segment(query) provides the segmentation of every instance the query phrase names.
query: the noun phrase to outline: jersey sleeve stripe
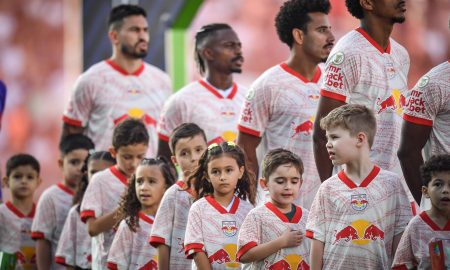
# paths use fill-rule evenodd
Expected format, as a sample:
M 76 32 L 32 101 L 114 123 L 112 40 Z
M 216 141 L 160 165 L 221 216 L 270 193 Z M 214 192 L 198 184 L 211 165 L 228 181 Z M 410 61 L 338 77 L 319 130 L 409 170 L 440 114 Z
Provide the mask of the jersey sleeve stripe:
M 185 254 L 188 259 L 193 259 L 193 255 L 196 253 L 200 252 L 204 252 L 203 247 L 204 249 L 204 245 L 199 243 L 193 243 L 185 246 Z
M 324 89 L 321 89 L 320 91 L 320 95 L 324 97 L 326 97 L 340 101 L 345 102 L 346 102 L 346 96 L 331 92 Z
M 158 138 L 162 140 L 162 141 L 169 142 L 169 136 L 164 135 L 158 132 Z
M 165 238 L 164 238 L 157 236 L 150 236 L 149 241 L 150 245 L 156 248 L 160 245 L 162 245 L 160 244 L 166 245 L 166 243 Z
M 111 270 L 118 270 L 118 268 L 117 264 L 116 264 L 112 262 L 107 262 L 107 268 Z
M 66 266 L 70 266 L 68 265 L 67 264 L 64 257 L 60 256 L 56 256 L 55 258 L 55 262 L 62 265 Z
M 86 223 L 88 218 L 93 218 L 91 217 L 95 218 L 96 217 L 95 212 L 96 211 L 90 210 L 85 210 L 80 213 L 80 217 L 82 221 L 82 222 Z
M 238 130 L 244 133 L 259 137 L 261 137 L 261 133 L 257 131 L 243 126 L 239 124 L 238 126 Z
M 239 249 L 236 256 L 236 260 L 239 261 L 240 261 L 240 257 L 246 253 L 251 249 L 256 246 L 257 246 L 257 243 L 254 241 L 252 241 L 247 243 Z
M 70 125 L 76 126 L 78 127 L 82 127 L 82 122 L 78 120 L 70 118 L 65 115 L 64 114 L 62 118 L 63 122 L 64 122 Z
M 35 231 L 36 232 L 32 232 L 31 235 L 32 239 L 35 240 L 41 239 L 45 239 L 45 234 L 41 232 Z
M 426 119 L 416 117 L 405 114 L 403 114 L 403 119 L 409 122 L 411 122 L 415 124 L 427 126 L 433 126 L 433 121 Z
M 306 230 L 305 236 L 311 239 L 314 239 L 314 232 L 309 230 Z

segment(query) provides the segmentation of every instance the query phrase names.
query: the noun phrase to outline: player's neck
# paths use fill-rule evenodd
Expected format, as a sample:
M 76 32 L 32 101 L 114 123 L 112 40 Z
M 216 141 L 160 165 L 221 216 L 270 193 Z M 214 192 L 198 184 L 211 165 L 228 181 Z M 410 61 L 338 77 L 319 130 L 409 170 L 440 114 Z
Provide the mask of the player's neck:
M 297 52 L 298 53 L 292 52 L 289 58 L 285 62 L 291 69 L 295 71 L 301 75 L 309 81 L 311 81 L 314 77 L 317 71 L 317 67 L 318 63 L 309 60 L 309 58 L 305 55 L 301 53 Z
M 345 164 L 344 170 L 346 174 L 354 183 L 359 185 L 370 173 L 373 169 L 374 165 L 370 160 L 368 155 L 363 155 L 363 156 L 356 160 L 349 162 Z
M 159 205 L 157 204 L 158 205 L 146 206 L 141 206 L 141 212 L 145 214 L 146 215 L 148 215 L 155 216 Z
M 205 75 L 206 80 L 213 86 L 218 89 L 224 90 L 229 88 L 232 86 L 233 80 L 232 76 L 231 74 L 227 74 L 216 72 L 212 72 L 208 70 L 206 70 Z
M 116 64 L 122 68 L 124 70 L 130 74 L 131 74 L 138 70 L 141 66 L 144 60 L 140 59 L 131 59 L 121 54 L 116 53 L 112 55 L 111 60 Z
M 32 211 L 34 202 L 33 201 L 33 196 L 29 196 L 31 197 L 21 198 L 17 198 L 13 197 L 11 201 L 15 208 L 16 208 L 22 213 L 26 215 L 27 215 Z
M 428 215 L 440 228 L 444 228 L 445 225 L 449 222 L 450 218 L 450 210 L 441 210 L 434 206 L 432 206 L 431 209 L 426 211 Z
M 221 206 L 225 208 L 228 207 L 233 199 L 234 195 L 234 193 L 224 194 L 220 194 L 214 191 L 213 196 L 214 200 L 216 200 Z
M 75 192 L 78 186 L 77 184 L 70 183 L 70 182 L 64 179 L 63 179 L 62 183 L 64 183 L 62 184 L 73 192 Z
M 370 17 L 364 18 L 361 22 L 361 28 L 379 45 L 380 45 L 385 51 L 388 46 L 389 42 L 389 39 L 393 29 L 393 24 L 389 22 L 381 21 L 369 16 Z

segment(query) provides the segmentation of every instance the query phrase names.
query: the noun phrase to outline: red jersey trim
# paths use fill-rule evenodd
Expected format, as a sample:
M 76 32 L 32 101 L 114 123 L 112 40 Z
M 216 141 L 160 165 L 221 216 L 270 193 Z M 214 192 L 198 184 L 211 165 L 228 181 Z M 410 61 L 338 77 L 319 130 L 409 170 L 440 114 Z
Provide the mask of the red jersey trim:
M 67 264 L 65 260 L 65 257 L 60 256 L 56 256 L 55 258 L 55 262 L 62 265 L 67 266 L 70 266 L 68 265 Z
M 209 91 L 218 98 L 220 99 L 224 99 L 224 97 L 215 89 L 208 83 L 204 80 L 200 79 L 198 82 Z M 232 85 L 232 89 L 228 96 L 225 98 L 229 99 L 233 99 L 237 92 L 237 86 L 233 81 Z
M 319 67 L 317 65 L 316 70 L 316 71 L 311 81 L 310 81 L 303 76 L 302 75 L 291 68 L 285 63 L 281 63 L 280 66 L 283 70 L 292 75 L 296 77 L 305 83 L 317 83 L 319 80 L 321 75 L 321 71 Z
M 28 215 L 26 215 L 23 213 L 13 205 L 11 201 L 7 201 L 5 204 L 9 210 L 13 212 L 17 217 L 22 218 L 28 217 L 29 218 L 34 218 L 35 211 L 36 207 L 37 206 L 33 203 L 32 209 Z
M 157 236 L 150 236 L 149 240 L 149 244 L 155 248 L 156 248 L 160 245 L 163 244 L 161 245 L 166 245 L 166 241 L 165 238 L 164 238 Z
M 82 127 L 82 122 L 78 120 L 70 118 L 64 115 L 62 117 L 63 122 L 67 123 L 67 124 L 79 127 Z
M 128 72 L 110 59 L 105 61 L 108 64 L 114 69 L 120 73 L 127 76 L 130 75 L 139 76 L 144 70 L 145 66 L 143 60 L 139 68 L 135 71 L 131 73 Z
M 442 230 L 429 216 L 425 211 L 424 211 L 419 214 L 419 215 L 426 224 L 429 225 L 430 228 L 435 231 L 450 231 L 450 222 L 449 220 Z
M 178 180 L 175 184 L 179 186 L 182 190 L 182 191 L 186 191 L 187 192 L 191 195 L 193 195 L 192 189 L 191 188 L 187 189 L 186 188 L 187 186 L 185 182 L 181 180 Z
M 37 231 L 31 233 L 31 238 L 34 240 L 45 239 L 45 234 L 41 232 Z
M 403 264 L 401 265 L 399 265 L 392 267 L 392 270 L 408 270 L 407 266 Z
M 279 218 L 284 222 L 291 223 L 298 223 L 300 220 L 302 216 L 302 209 L 294 204 L 296 211 L 294 215 L 291 220 L 287 220 L 289 219 L 274 205 L 270 202 L 266 202 L 268 203 L 265 203 L 265 206 L 271 211 Z
M 358 32 L 377 49 L 381 54 L 386 53 L 390 54 L 391 47 L 390 42 L 390 40 L 388 40 L 388 44 L 386 50 L 385 50 L 374 40 L 370 36 L 365 30 L 361 28 L 356 28 L 358 29 L 354 29 Z
M 420 118 L 414 116 L 406 115 L 408 114 L 403 114 L 403 119 L 409 122 L 411 122 L 415 124 L 427 126 L 433 126 L 433 121 L 431 120 Z
M 169 136 L 164 135 L 158 132 L 157 134 L 159 139 L 166 142 L 169 142 L 169 138 L 170 140 Z
M 81 211 L 80 216 L 81 219 L 83 223 L 86 223 L 89 218 L 96 218 L 95 211 L 91 210 L 83 210 L 85 211 Z
M 305 235 L 307 237 L 311 239 L 314 239 L 314 232 L 309 230 L 306 230 Z
M 62 190 L 72 196 L 74 195 L 74 192 L 72 190 L 62 183 L 57 183 L 56 185 Z
M 257 131 L 243 126 L 239 124 L 238 125 L 238 130 L 241 132 L 251 135 L 258 137 L 261 137 L 261 133 Z
M 370 184 L 373 179 L 377 176 L 380 171 L 380 168 L 377 166 L 375 164 L 372 170 L 369 174 L 361 183 L 359 187 L 366 187 Z M 347 185 L 350 189 L 357 188 L 358 186 L 345 174 L 344 170 L 341 170 L 338 174 L 338 178 L 342 180 L 343 183 Z
M 251 249 L 256 246 L 257 246 L 257 243 L 255 241 L 251 241 L 246 244 L 239 249 L 236 255 L 236 261 L 240 262 L 240 257 L 246 253 Z
M 320 93 L 321 96 L 333 99 L 344 102 L 346 102 L 346 96 L 339 94 L 328 91 L 324 89 L 322 89 L 321 88 Z
M 190 243 L 192 244 L 185 245 L 184 250 L 185 248 L 185 255 L 188 259 L 192 259 L 195 252 L 196 253 L 203 252 L 207 253 L 203 250 L 204 246 L 205 245 L 198 243 Z M 192 251 L 194 252 L 189 252 Z
M 116 263 L 111 262 L 107 262 L 107 268 L 111 270 L 118 270 L 118 267 Z
M 239 197 L 238 199 L 235 195 L 234 200 L 229 212 L 212 197 L 210 196 L 206 196 L 205 198 L 208 203 L 216 209 L 219 213 L 224 214 L 235 214 L 238 208 L 240 201 Z
M 111 167 L 110 166 L 110 170 L 113 175 L 125 185 L 128 185 L 128 181 L 126 176 L 117 169 L 116 165 L 115 165 Z
M 141 219 L 146 222 L 150 224 L 153 224 L 154 220 L 155 219 L 151 219 L 153 218 L 147 216 L 147 215 L 140 211 L 138 213 L 140 219 Z
M 417 211 L 416 204 L 413 200 L 412 202 L 410 202 L 411 206 L 411 210 L 414 217 L 415 216 L 417 215 Z

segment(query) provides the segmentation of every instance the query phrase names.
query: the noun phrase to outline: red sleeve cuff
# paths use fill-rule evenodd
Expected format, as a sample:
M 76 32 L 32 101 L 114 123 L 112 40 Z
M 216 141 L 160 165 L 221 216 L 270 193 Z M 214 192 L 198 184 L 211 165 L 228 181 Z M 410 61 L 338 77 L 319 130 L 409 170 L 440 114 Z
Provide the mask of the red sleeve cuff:
M 82 222 L 85 223 L 88 221 L 86 220 L 93 217 L 93 218 L 97 217 L 95 215 L 95 211 L 91 210 L 85 210 L 81 212 L 80 215 Z
M 168 142 L 169 142 L 169 136 L 164 135 L 158 132 L 158 138 L 163 141 Z
M 309 230 L 306 230 L 305 236 L 311 239 L 314 239 L 314 232 Z
M 240 257 L 246 253 L 248 251 L 254 247 L 257 246 L 257 243 L 253 241 L 251 242 L 250 242 L 241 247 L 238 251 L 236 257 L 237 261 L 240 261 Z
M 426 119 L 424 119 L 408 115 L 407 114 L 403 114 L 403 119 L 409 122 L 420 125 L 429 126 L 433 126 L 433 121 Z
M 404 265 L 397 265 L 392 267 L 392 270 L 407 270 L 409 269 L 405 266 L 407 265 L 402 264 Z
M 243 126 L 239 124 L 238 126 L 238 130 L 243 133 L 244 133 L 258 137 L 261 137 L 261 133 L 257 131 Z
M 41 239 L 45 239 L 45 237 L 44 233 L 36 231 L 34 232 L 32 232 L 31 235 L 32 239 L 35 240 Z
M 63 122 L 64 122 L 70 125 L 76 126 L 78 127 L 82 127 L 82 122 L 78 120 L 70 118 L 64 115 L 63 116 L 62 118 Z
M 324 89 L 321 89 L 320 91 L 320 95 L 324 97 L 326 97 L 340 101 L 345 102 L 346 102 L 346 96 L 332 92 L 328 91 Z
M 67 264 L 64 257 L 58 256 L 55 257 L 55 262 L 62 265 L 66 266 L 70 266 L 68 265 Z
M 199 243 L 194 243 L 186 245 L 185 246 L 185 254 L 188 260 L 189 259 L 193 259 L 193 255 L 196 253 L 200 252 L 204 252 L 203 247 L 204 249 L 204 245 Z
M 111 270 L 118 270 L 118 268 L 117 264 L 116 264 L 112 262 L 107 262 L 107 268 Z
M 160 244 L 166 245 L 166 242 L 164 238 L 156 236 L 150 236 L 149 242 L 151 246 L 154 246 L 152 247 L 156 248 L 160 245 L 162 245 Z

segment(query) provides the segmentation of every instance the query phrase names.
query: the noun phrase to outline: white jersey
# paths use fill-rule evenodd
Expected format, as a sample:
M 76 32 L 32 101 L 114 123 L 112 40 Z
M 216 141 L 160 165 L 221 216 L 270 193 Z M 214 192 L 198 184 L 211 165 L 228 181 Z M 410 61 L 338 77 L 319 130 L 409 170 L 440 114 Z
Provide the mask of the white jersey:
M 231 92 L 225 97 L 217 90 L 205 80 L 200 80 L 189 84 L 170 97 L 164 106 L 158 126 L 158 134 L 161 139 L 168 142 L 172 131 L 181 124 L 190 122 L 198 125 L 204 130 L 208 143 L 220 143 L 224 141 L 234 141 L 237 136 L 237 129 L 236 124 L 246 91 L 243 87 L 233 83 Z
M 239 232 L 238 241 L 239 248 L 237 255 L 238 259 L 249 250 L 255 246 L 269 242 L 278 238 L 287 230 L 295 230 L 300 231 L 305 234 L 306 223 L 309 212 L 305 209 L 295 205 L 296 211 L 291 220 L 290 220 L 270 202 L 265 203 L 267 204 L 258 207 L 250 211 L 245 220 Z M 260 261 L 251 263 L 250 269 L 309 269 L 309 264 L 310 248 L 311 244 L 310 239 L 305 237 L 300 245 L 296 247 L 280 249 L 275 253 Z
M 94 141 L 97 150 L 106 150 L 111 146 L 114 127 L 120 122 L 129 117 L 140 119 L 146 124 L 150 137 L 148 156 L 156 155 L 157 139 L 156 127 L 164 102 L 172 92 L 170 78 L 161 70 L 144 62 L 139 69 L 131 75 L 110 60 L 106 60 L 94 65 L 79 77 L 77 81 L 69 103 L 63 115 L 63 121 L 72 125 L 86 128 L 86 135 Z
M 188 258 L 192 259 L 194 254 L 200 252 L 205 252 L 214 270 L 239 268 L 240 264 L 237 260 L 237 241 L 238 233 L 244 220 L 248 213 L 253 207 L 250 203 L 235 197 L 231 204 L 229 212 L 209 195 L 195 202 L 190 208 L 185 238 L 185 253 Z M 191 269 L 197 269 L 194 262 Z
M 0 251 L 12 254 L 16 254 L 17 259 L 16 270 L 37 269 L 36 261 L 35 244 L 31 237 L 31 229 L 32 223 L 35 213 L 35 206 L 33 205 L 32 211 L 26 215 L 21 212 L 9 201 L 0 206 Z
M 52 269 L 65 269 L 65 267 L 56 263 L 54 260 L 57 246 L 65 221 L 71 207 L 74 193 L 67 187 L 61 183 L 59 183 L 50 187 L 43 192 L 38 202 L 37 207 L 36 214 L 32 224 L 32 238 L 36 240 L 39 239 L 46 239 L 51 243 L 52 265 Z
M 157 250 L 148 243 L 148 239 L 153 226 L 153 216 L 143 214 L 142 212 L 139 212 L 139 226 L 136 232 L 131 231 L 131 230 L 124 220 L 122 220 L 117 231 L 108 256 L 108 264 L 107 262 L 108 269 L 115 270 L 158 270 L 157 261 Z
M 392 172 L 386 171 L 374 166 L 373 170 L 358 186 L 342 171 L 323 182 L 318 192 L 311 208 L 306 227 L 306 236 L 324 243 L 323 264 L 323 269 L 389 269 L 393 260 L 392 243 L 395 236 L 403 232 L 412 216 L 408 198 L 402 186 L 400 177 Z
M 169 263 L 170 261 L 170 270 L 180 270 L 189 269 L 191 266 L 191 261 L 186 258 L 184 254 L 184 240 L 189 210 L 193 202 L 193 198 L 189 190 L 185 190 L 186 184 L 182 181 L 178 181 L 176 184 L 171 186 L 165 193 L 159 206 L 152 229 L 149 243 L 156 248 L 156 247 L 162 244 L 169 246 L 171 249 Z
M 256 80 L 250 88 L 242 109 L 238 127 L 238 131 L 262 138 L 261 143 L 257 149 L 258 158 L 260 162 L 267 152 L 276 148 L 283 148 L 294 152 L 302 159 L 305 170 L 303 174 L 304 181 L 295 203 L 309 209 L 321 182 L 316 167 L 313 152 L 312 131 L 319 98 L 319 91 L 323 76 L 319 66 L 313 79 L 309 81 L 283 63 L 269 69 Z M 268 198 L 263 196 L 259 185 L 258 203 L 260 204 Z
M 444 227 L 445 228 L 440 228 L 428 215 L 425 211 L 416 216 L 412 219 L 406 228 L 398 247 L 395 256 L 393 266 L 396 269 L 421 269 L 419 270 L 431 269 L 430 253 L 429 248 L 429 243 L 438 239 L 446 239 L 450 240 L 450 219 Z
M 407 93 L 405 111 L 404 109 L 403 119 L 418 125 L 432 126 L 432 130 L 427 143 L 424 149 L 425 159 L 429 159 L 433 155 L 446 154 L 450 153 L 450 60 L 435 67 L 422 77 L 414 87 Z
M 88 233 L 87 225 L 81 221 L 79 212 L 77 210 L 78 204 L 73 206 L 70 210 L 62 231 L 56 252 L 55 261 L 62 265 L 82 268 L 87 269 L 91 269 L 91 238 Z
M 94 175 L 87 188 L 81 204 L 81 211 L 80 215 L 83 222 L 92 217 L 97 218 L 110 213 L 118 208 L 120 199 L 128 184 L 127 177 L 120 172 L 114 165 L 108 169 L 99 172 Z M 99 234 L 91 239 L 92 249 L 92 269 L 102 270 L 106 268 L 106 262 L 109 250 L 114 237 L 115 231 L 112 229 L 110 230 Z

